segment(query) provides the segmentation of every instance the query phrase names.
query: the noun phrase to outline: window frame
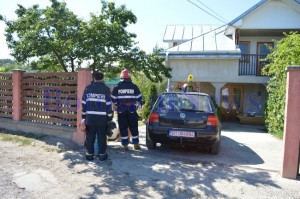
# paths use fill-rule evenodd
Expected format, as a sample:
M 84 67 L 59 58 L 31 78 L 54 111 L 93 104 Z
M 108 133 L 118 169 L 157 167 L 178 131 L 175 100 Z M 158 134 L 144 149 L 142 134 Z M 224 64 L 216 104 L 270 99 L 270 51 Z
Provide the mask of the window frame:
M 250 55 L 250 41 L 239 41 L 239 47 L 241 43 L 246 44 L 248 44 L 247 51 L 246 55 L 247 54 L 248 55 Z M 241 60 L 243 62 L 249 63 L 250 59 L 250 56 L 245 56 L 247 57 L 242 57 Z M 244 53 L 241 52 L 241 54 L 244 54 Z

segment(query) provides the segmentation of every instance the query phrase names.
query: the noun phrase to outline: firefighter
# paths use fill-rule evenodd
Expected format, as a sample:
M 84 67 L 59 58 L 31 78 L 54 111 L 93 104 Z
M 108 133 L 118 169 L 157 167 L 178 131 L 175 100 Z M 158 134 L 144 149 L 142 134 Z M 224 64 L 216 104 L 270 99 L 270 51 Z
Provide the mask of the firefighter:
M 139 89 L 131 80 L 130 72 L 126 69 L 121 72 L 120 77 L 120 81 L 116 87 L 115 86 L 113 90 L 111 95 L 112 101 L 116 106 L 118 115 L 118 122 L 121 135 L 121 143 L 125 150 L 129 149 L 128 144 L 129 146 L 128 127 L 131 132 L 132 138 L 132 144 L 134 145 L 134 149 L 140 149 L 139 141 L 138 120 L 137 108 L 141 105 L 142 101 L 142 97 L 141 93 Z
M 85 88 L 82 98 L 82 117 L 86 126 L 86 159 L 90 161 L 94 159 L 94 144 L 96 135 L 97 133 L 97 138 L 99 149 L 99 160 L 102 161 L 107 160 L 108 156 L 106 152 L 107 144 L 106 133 L 107 135 L 107 124 L 112 120 L 113 114 L 111 106 L 112 106 L 111 98 L 110 93 L 110 89 L 105 85 L 103 81 L 104 75 L 100 72 L 94 72 L 93 74 L 94 82 L 93 82 Z

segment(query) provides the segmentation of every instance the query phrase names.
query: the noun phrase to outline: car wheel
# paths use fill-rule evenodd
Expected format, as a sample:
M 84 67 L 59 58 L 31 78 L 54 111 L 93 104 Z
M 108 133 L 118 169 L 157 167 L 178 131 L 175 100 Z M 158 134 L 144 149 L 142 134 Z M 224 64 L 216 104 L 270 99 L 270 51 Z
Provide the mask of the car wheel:
M 148 133 L 146 133 L 146 145 L 148 149 L 155 149 L 156 147 L 156 142 L 154 142 L 151 140 L 150 139 Z
M 220 151 L 220 141 L 221 140 L 217 141 L 210 147 L 210 153 L 213 154 L 217 155 Z

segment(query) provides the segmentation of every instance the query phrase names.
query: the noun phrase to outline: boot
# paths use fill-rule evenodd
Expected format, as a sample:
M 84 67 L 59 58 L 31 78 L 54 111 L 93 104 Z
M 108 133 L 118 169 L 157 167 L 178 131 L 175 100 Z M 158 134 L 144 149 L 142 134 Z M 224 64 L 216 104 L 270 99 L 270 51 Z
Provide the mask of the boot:
M 124 150 L 129 150 L 129 146 L 127 145 L 122 146 L 124 147 Z
M 138 144 L 134 144 L 134 149 L 137 150 L 141 149 L 140 145 Z

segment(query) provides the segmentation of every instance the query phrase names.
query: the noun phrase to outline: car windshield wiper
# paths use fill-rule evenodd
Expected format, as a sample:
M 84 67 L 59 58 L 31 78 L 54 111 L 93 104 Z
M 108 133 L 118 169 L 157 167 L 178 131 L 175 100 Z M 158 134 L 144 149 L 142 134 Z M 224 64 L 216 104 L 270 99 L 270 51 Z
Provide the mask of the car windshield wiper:
M 184 111 L 193 112 L 206 112 L 202 110 L 190 109 L 180 109 L 180 111 Z

